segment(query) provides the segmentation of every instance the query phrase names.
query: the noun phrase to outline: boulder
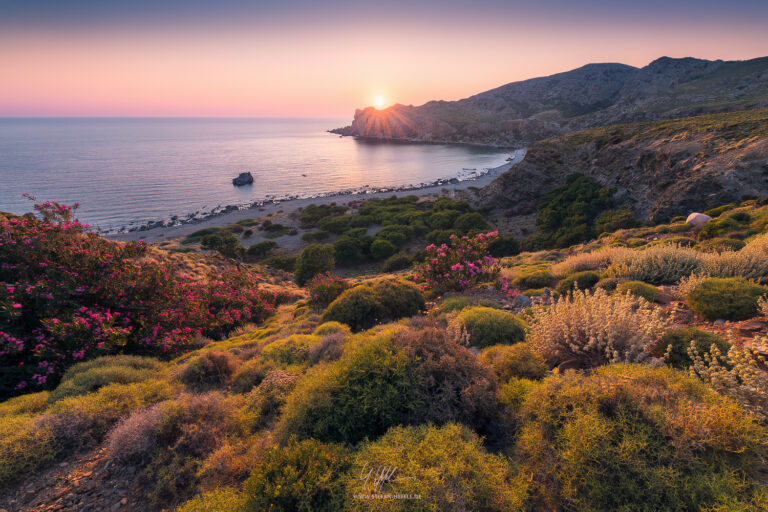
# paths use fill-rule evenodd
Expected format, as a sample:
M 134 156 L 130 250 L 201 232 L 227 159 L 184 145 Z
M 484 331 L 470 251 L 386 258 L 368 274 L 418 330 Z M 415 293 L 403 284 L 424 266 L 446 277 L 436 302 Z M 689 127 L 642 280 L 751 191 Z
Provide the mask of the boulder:
M 708 222 L 712 220 L 710 216 L 700 213 L 693 212 L 686 218 L 686 223 L 692 227 L 697 230 L 701 230 Z
M 241 186 L 251 184 L 254 182 L 254 179 L 250 172 L 242 172 L 238 176 L 232 180 L 233 185 L 237 186 Z

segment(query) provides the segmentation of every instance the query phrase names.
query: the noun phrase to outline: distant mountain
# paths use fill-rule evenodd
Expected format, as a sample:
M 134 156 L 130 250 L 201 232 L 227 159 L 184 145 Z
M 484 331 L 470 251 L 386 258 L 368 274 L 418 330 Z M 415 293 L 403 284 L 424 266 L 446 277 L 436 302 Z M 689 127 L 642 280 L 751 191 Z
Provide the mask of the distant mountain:
M 524 160 L 469 198 L 479 204 L 505 209 L 515 216 L 536 212 L 537 200 L 548 191 L 565 183 L 567 175 L 580 172 L 602 187 L 616 187 L 618 200 L 633 210 L 638 217 L 656 222 L 729 203 L 768 196 L 768 109 L 762 109 L 601 127 L 539 141 L 529 147 Z
M 678 59 L 663 57 L 642 68 L 619 64 L 590 64 L 574 70 L 550 76 L 511 83 L 458 101 L 432 101 L 420 106 L 395 105 L 380 111 L 370 107 L 356 111 L 352 125 L 332 131 L 339 134 L 380 139 L 472 143 L 517 147 L 545 138 L 599 126 L 768 107 L 768 57 L 742 61 L 711 61 L 692 58 Z

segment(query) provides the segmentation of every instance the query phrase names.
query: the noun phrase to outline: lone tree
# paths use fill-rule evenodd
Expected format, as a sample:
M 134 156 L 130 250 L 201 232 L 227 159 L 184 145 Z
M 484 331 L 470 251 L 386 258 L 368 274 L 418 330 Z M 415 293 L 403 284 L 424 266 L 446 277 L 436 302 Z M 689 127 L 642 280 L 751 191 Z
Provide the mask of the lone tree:
M 201 247 L 206 250 L 216 251 L 224 257 L 236 260 L 239 264 L 244 250 L 236 236 L 230 232 L 218 233 L 205 235 L 201 241 Z

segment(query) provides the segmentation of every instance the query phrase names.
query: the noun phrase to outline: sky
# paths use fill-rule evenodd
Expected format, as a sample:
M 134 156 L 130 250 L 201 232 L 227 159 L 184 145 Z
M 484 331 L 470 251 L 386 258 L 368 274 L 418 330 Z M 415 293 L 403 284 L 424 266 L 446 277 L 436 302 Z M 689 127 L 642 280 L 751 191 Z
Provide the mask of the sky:
M 641 67 L 661 56 L 740 60 L 768 55 L 768 0 L 731 0 L 723 3 L 709 0 L 580 1 L 566 0 L 381 0 L 286 0 L 271 2 L 256 0 L 0 0 L 0 117 L 49 116 L 351 117 L 355 109 L 371 105 L 377 97 L 385 103 L 421 104 L 432 99 L 455 100 L 514 81 L 566 71 L 593 62 L 619 62 Z

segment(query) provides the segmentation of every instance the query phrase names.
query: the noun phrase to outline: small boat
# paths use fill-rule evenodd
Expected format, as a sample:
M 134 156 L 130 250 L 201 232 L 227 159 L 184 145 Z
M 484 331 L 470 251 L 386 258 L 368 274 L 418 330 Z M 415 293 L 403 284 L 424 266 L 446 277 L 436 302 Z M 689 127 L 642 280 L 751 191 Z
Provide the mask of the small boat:
M 254 178 L 250 172 L 244 172 L 240 173 L 238 177 L 232 179 L 233 186 L 242 186 L 254 183 Z

